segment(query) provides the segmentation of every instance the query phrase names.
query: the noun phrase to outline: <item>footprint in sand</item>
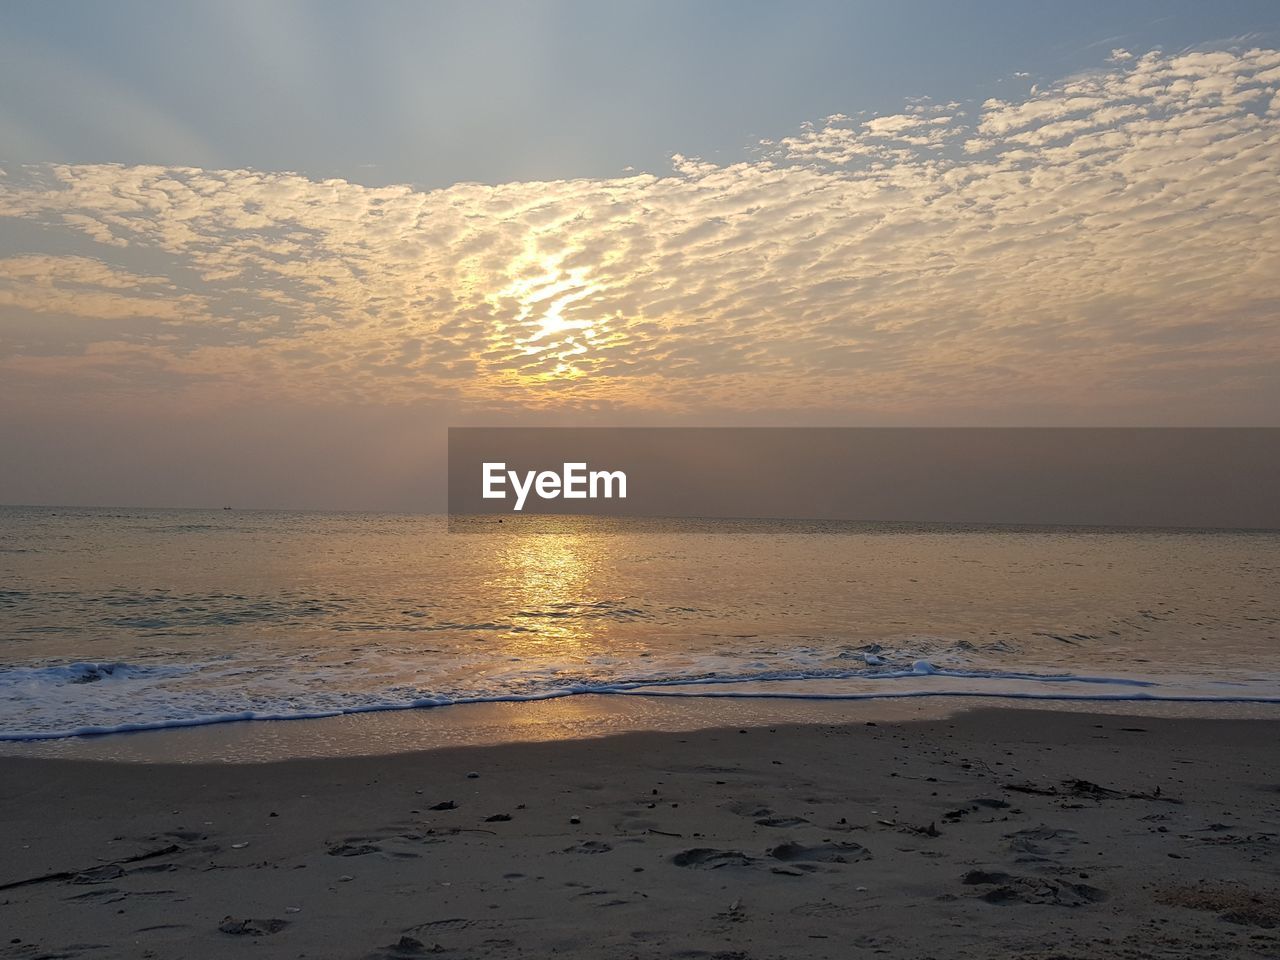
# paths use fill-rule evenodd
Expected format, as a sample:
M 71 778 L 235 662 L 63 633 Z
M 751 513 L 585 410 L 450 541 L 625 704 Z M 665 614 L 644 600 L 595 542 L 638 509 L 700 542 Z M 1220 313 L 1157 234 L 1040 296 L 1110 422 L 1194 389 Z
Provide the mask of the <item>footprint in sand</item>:
M 736 815 L 753 819 L 769 817 L 775 812 L 759 802 L 739 800 L 722 805 L 724 809 Z
M 787 865 L 787 867 L 772 867 L 774 872 L 790 872 L 794 875 L 815 870 L 818 863 L 846 863 L 869 858 L 872 854 L 858 843 L 832 842 L 809 846 L 789 841 L 766 850 L 766 855 L 774 860 Z M 693 848 L 676 853 L 670 861 L 677 866 L 690 868 L 715 869 L 726 866 L 749 866 L 757 862 L 757 858 L 735 850 L 721 850 L 713 848 Z
M 283 930 L 289 925 L 288 921 L 276 918 L 267 918 L 261 919 L 255 918 L 237 919 L 227 916 L 219 925 L 218 929 L 223 933 L 239 936 L 259 936 L 275 934 Z
M 991 809 L 1008 809 L 1012 805 L 1007 801 L 999 798 L 985 797 L 979 797 L 971 799 L 970 804 L 975 807 L 981 807 Z
M 833 842 L 809 846 L 789 841 L 767 851 L 770 857 L 783 862 L 834 863 L 846 863 L 871 858 L 871 853 L 862 845 L 852 842 Z
M 331 856 L 349 857 L 358 856 L 381 852 L 381 847 L 372 844 L 357 842 L 345 842 L 330 845 L 326 852 Z
M 671 859 L 672 864 L 680 867 L 706 869 L 716 869 L 727 866 L 746 866 L 754 863 L 754 859 L 739 851 L 708 848 L 692 848 L 675 854 Z
M 1078 834 L 1071 830 L 1042 826 L 1018 831 L 1005 835 L 1005 839 L 1009 841 L 1009 849 L 1016 854 L 1019 862 L 1042 860 L 1066 855 L 1079 840 Z
M 598 854 L 610 852 L 612 849 L 611 845 L 602 841 L 589 840 L 563 849 L 561 852 L 566 853 L 591 854 Z
M 1109 897 L 1106 891 L 1087 884 L 1040 877 L 1015 876 L 1004 873 L 973 870 L 964 875 L 961 881 L 964 885 L 991 887 L 977 895 L 981 899 L 994 905 L 1031 904 L 1077 907 L 1104 901 Z
M 780 816 L 782 817 L 766 817 L 754 820 L 757 825 L 778 828 L 788 828 L 810 823 L 806 818 L 792 816 L 792 817 Z
M 380 951 L 369 955 L 370 960 L 380 960 L 384 958 L 391 960 L 395 958 L 414 957 L 434 953 L 441 953 L 444 949 L 437 943 L 429 947 L 422 941 L 415 937 L 403 934 L 396 943 L 388 945 Z

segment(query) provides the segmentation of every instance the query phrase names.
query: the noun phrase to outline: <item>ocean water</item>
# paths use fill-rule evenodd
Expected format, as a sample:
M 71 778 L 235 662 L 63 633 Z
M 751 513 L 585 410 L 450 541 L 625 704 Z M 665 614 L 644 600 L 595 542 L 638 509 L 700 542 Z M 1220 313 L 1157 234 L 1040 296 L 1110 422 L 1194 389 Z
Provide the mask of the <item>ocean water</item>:
M 941 695 L 1084 700 L 1280 702 L 1280 532 L 981 527 L 781 521 L 618 521 L 565 518 L 496 523 L 453 533 L 441 517 L 365 514 L 0 507 L 0 740 L 30 740 L 162 727 L 595 694 L 626 696 L 860 699 Z

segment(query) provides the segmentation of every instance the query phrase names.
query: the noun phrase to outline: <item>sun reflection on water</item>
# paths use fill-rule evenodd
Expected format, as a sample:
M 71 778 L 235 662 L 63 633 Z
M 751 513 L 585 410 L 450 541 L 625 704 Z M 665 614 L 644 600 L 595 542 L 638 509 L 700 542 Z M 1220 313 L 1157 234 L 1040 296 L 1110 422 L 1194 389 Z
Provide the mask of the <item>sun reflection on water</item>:
M 527 652 L 550 645 L 557 647 L 593 645 L 599 634 L 592 624 L 600 622 L 582 614 L 603 601 L 595 587 L 603 559 L 600 538 L 566 530 L 562 532 L 540 532 L 520 534 L 507 542 L 499 552 L 499 572 L 494 585 L 512 611 L 513 630 L 508 638 L 514 653 Z

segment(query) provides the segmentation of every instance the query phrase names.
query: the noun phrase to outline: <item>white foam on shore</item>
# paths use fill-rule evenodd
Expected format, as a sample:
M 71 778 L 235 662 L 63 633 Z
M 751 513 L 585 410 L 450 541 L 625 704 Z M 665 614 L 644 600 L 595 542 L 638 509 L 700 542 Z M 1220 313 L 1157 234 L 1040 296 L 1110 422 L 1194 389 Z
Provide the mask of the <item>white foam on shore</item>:
M 877 656 L 859 669 L 762 670 L 748 673 L 704 673 L 567 682 L 545 674 L 515 690 L 427 692 L 406 689 L 337 693 L 329 686 L 291 688 L 286 680 L 253 693 L 242 684 L 246 671 L 232 663 L 128 664 L 74 663 L 0 669 L 0 741 L 36 741 L 249 721 L 315 719 L 355 714 L 484 703 L 541 701 L 579 695 L 856 701 L 924 697 L 978 697 L 1014 700 L 1280 704 L 1280 681 L 1258 676 L 1230 679 L 1117 676 L 940 667 L 925 659 L 896 665 Z

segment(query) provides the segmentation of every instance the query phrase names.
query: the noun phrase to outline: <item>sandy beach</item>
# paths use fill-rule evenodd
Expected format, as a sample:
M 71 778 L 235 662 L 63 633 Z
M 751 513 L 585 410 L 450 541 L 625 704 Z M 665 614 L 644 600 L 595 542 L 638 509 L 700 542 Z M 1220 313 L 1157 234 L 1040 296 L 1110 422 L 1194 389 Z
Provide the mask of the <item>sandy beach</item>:
M 1274 766 L 1277 721 L 1178 719 L 1038 711 L 981 710 L 926 722 L 821 724 L 628 734 L 589 740 L 458 748 L 375 757 L 213 765 L 120 763 L 0 757 L 0 809 L 4 824 L 0 871 L 0 957 L 594 957 L 643 958 L 999 957 L 1052 958 L 1274 957 L 1280 950 L 1280 783 Z

